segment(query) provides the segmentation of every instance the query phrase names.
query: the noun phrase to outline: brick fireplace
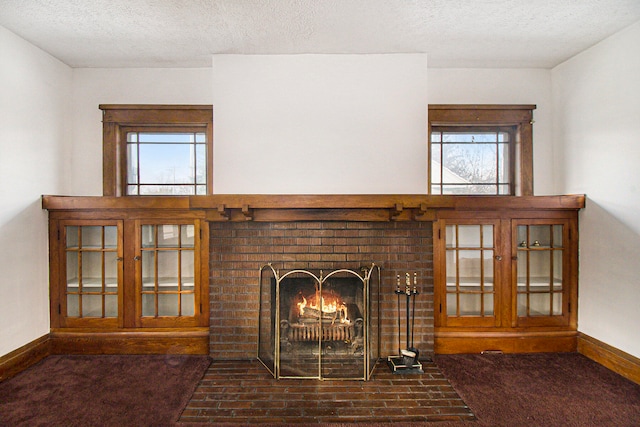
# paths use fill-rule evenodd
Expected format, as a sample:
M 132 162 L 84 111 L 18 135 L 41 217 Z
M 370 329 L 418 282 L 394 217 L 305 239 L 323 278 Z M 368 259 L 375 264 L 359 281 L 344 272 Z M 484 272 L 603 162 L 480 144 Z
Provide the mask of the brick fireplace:
M 396 274 L 403 276 L 406 272 L 417 273 L 420 294 L 416 301 L 415 314 L 414 345 L 419 348 L 422 359 L 433 355 L 433 257 L 432 224 L 426 221 L 264 221 L 210 222 L 210 355 L 216 359 L 255 359 L 257 354 L 259 298 L 260 286 L 259 281 L 260 267 L 269 262 L 277 269 L 290 270 L 298 269 L 331 270 L 346 268 L 356 270 L 373 262 L 381 267 L 380 324 L 380 353 L 382 357 L 398 354 L 398 336 L 405 337 L 404 317 L 400 324 L 399 332 L 396 287 Z M 403 338 L 400 346 L 406 346 Z

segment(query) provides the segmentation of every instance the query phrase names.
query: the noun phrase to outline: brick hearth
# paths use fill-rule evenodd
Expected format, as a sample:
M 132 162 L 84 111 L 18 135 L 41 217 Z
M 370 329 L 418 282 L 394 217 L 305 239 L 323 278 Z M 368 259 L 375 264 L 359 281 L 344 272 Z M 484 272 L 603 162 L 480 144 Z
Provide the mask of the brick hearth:
M 396 274 L 417 272 L 420 295 L 416 301 L 414 343 L 424 357 L 433 355 L 433 262 L 432 223 L 416 221 L 388 222 L 316 221 L 312 222 L 211 222 L 210 297 L 210 355 L 215 359 L 255 359 L 257 351 L 258 327 L 259 267 L 270 262 L 278 269 L 330 269 L 345 268 L 356 269 L 374 262 L 382 268 L 381 297 L 381 356 L 398 354 L 398 329 L 396 285 Z M 402 348 L 405 334 L 404 317 L 401 323 Z

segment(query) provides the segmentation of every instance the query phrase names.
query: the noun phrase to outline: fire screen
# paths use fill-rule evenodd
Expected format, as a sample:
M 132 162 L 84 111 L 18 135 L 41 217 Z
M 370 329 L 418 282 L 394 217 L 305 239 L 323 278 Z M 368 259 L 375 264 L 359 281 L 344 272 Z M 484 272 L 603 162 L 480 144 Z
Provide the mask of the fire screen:
M 380 268 L 374 264 L 359 271 L 344 269 L 334 270 L 325 275 L 323 271 L 301 270 L 278 271 L 268 264 L 260 268 L 260 300 L 258 358 L 276 378 L 343 379 L 368 380 L 380 356 L 379 328 L 380 318 Z

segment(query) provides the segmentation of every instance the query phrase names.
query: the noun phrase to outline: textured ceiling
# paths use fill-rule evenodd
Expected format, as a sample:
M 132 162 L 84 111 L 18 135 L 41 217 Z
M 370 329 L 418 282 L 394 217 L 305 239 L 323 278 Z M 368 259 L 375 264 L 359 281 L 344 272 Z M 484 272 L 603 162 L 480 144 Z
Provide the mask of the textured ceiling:
M 640 0 L 0 0 L 0 24 L 25 39 L 73 67 L 210 67 L 212 54 L 395 53 L 428 53 L 429 67 L 520 67 L 551 68 L 603 39 L 640 19 Z

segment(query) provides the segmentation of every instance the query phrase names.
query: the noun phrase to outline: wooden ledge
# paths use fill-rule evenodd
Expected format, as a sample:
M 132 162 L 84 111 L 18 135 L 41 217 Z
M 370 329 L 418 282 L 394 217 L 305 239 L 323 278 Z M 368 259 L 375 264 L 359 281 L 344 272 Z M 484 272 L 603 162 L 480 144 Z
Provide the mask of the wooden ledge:
M 276 220 L 284 216 L 305 219 L 318 219 L 324 216 L 332 219 L 369 218 L 376 220 L 432 220 L 438 210 L 508 211 L 527 210 L 578 210 L 585 207 L 585 195 L 520 196 L 384 195 L 260 195 L 221 194 L 204 196 L 129 196 L 123 197 L 101 196 L 42 196 L 42 207 L 51 211 L 61 210 L 78 211 L 117 210 L 177 210 L 206 212 L 206 218 L 210 220 Z

